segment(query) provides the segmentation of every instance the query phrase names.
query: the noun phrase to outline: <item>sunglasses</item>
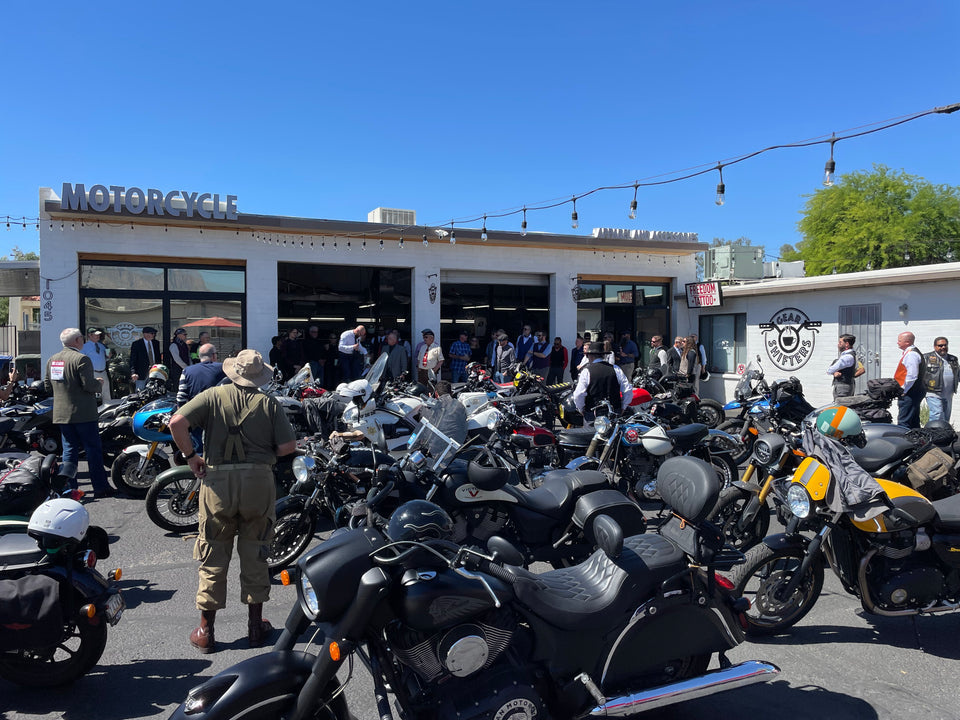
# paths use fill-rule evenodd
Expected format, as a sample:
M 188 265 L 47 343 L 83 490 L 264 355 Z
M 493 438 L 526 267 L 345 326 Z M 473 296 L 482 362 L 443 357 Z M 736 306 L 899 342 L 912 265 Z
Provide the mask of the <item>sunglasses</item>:
M 948 346 L 949 345 L 944 343 L 942 344 L 938 344 L 934 347 L 941 348 L 947 348 Z

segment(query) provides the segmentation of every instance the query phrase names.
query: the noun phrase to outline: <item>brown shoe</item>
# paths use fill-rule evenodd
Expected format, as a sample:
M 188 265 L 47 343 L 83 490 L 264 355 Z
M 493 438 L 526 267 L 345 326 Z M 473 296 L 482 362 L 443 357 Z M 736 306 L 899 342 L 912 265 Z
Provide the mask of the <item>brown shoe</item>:
M 190 643 L 202 653 L 207 654 L 215 651 L 214 622 L 216 611 L 201 611 L 201 624 L 190 634 Z
M 265 620 L 259 620 L 248 624 L 248 634 L 249 646 L 252 648 L 258 648 L 264 645 L 267 637 L 273 630 L 271 623 Z

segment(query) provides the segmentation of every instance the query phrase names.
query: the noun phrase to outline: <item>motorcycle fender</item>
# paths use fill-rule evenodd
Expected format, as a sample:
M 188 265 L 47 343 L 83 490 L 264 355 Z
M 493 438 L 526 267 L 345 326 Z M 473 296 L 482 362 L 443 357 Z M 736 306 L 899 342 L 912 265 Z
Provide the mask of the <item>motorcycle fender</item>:
M 290 511 L 292 509 L 302 509 L 308 502 L 309 496 L 300 494 L 288 495 L 277 500 L 275 506 L 275 510 L 277 515 Z M 317 512 L 316 508 L 311 506 L 308 510 L 311 516 L 316 520 Z
M 186 702 L 181 704 L 171 716 L 171 720 L 214 720 L 238 717 L 244 711 L 249 711 L 265 700 L 285 695 L 296 696 L 310 675 L 316 656 L 310 653 L 290 651 L 275 651 L 247 659 L 223 671 L 190 691 Z M 202 702 L 202 709 L 187 711 L 187 704 Z M 281 715 L 278 708 L 276 715 Z
M 594 470 L 598 469 L 598 461 L 596 457 L 581 456 L 568 462 L 565 467 L 572 470 Z
M 136 453 L 145 458 L 150 448 L 150 444 L 141 444 L 139 445 L 129 446 L 122 451 L 131 454 Z M 153 457 L 167 461 L 169 465 L 169 458 L 165 451 L 159 446 L 154 450 Z
M 739 409 L 743 407 L 743 403 L 739 401 L 733 401 L 726 403 L 723 407 L 723 411 L 730 411 Z
M 793 547 L 798 548 L 805 552 L 811 541 L 809 538 L 799 533 L 792 535 L 781 533 L 782 534 L 769 535 L 762 540 L 764 544 L 774 551 Z
M 606 659 L 601 676 L 601 691 L 631 685 L 631 680 L 647 672 L 656 671 L 672 660 L 728 650 L 743 642 L 744 633 L 733 613 L 715 598 L 702 606 L 692 598 L 688 590 L 680 590 L 676 595 L 656 598 L 639 607 L 614 643 Z

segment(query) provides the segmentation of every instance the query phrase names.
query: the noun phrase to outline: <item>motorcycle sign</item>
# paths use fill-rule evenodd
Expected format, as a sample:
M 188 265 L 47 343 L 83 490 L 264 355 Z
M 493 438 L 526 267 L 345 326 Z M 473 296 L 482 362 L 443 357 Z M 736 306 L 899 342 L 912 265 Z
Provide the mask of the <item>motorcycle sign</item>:
M 814 350 L 816 335 L 822 325 L 822 321 L 813 321 L 801 310 L 789 307 L 776 311 L 769 322 L 758 324 L 764 335 L 764 345 L 767 355 L 776 367 L 783 370 L 790 371 L 800 368 L 810 359 Z

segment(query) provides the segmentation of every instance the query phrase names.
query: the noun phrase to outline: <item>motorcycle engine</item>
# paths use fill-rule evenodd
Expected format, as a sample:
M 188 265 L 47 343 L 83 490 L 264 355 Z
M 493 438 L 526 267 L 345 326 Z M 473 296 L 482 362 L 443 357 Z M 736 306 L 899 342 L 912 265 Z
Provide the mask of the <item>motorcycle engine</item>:
M 468 543 L 484 542 L 494 535 L 500 535 L 511 540 L 511 533 L 505 531 L 510 516 L 505 512 L 488 506 L 477 505 L 476 507 L 470 507 L 451 513 L 454 524 L 452 541 L 459 544 Z
M 621 477 L 629 481 L 630 485 L 645 484 L 655 481 L 660 464 L 660 459 L 651 457 L 642 447 L 632 447 L 628 449 L 627 454 L 619 469 Z

